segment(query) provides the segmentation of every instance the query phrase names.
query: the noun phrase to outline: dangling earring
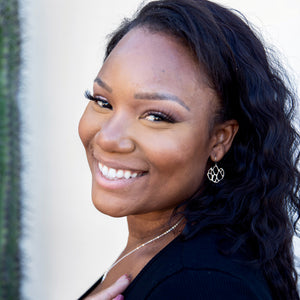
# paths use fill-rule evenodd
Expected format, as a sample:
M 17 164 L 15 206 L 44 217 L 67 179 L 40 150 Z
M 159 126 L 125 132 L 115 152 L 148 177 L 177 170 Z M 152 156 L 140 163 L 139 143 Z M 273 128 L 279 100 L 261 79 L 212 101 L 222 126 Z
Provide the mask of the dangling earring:
M 207 176 L 210 181 L 214 183 L 217 183 L 224 179 L 225 173 L 225 172 L 223 168 L 220 168 L 218 167 L 216 162 L 215 161 L 215 165 L 209 168 L 208 173 L 207 171 Z

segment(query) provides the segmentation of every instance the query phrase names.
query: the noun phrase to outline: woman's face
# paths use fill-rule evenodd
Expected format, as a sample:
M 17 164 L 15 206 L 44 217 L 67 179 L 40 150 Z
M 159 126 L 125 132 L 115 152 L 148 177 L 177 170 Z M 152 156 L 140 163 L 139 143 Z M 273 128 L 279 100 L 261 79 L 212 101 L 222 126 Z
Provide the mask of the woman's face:
M 98 101 L 90 101 L 79 124 L 79 133 L 86 150 L 88 160 L 92 175 L 92 200 L 98 210 L 115 217 L 150 213 L 162 214 L 171 211 L 195 192 L 205 176 L 207 163 L 215 141 L 211 134 L 214 115 L 218 102 L 215 92 L 205 82 L 205 76 L 200 74 L 195 62 L 187 50 L 173 38 L 163 34 L 152 33 L 145 29 L 132 29 L 117 45 L 106 60 L 95 80 L 93 95 Z

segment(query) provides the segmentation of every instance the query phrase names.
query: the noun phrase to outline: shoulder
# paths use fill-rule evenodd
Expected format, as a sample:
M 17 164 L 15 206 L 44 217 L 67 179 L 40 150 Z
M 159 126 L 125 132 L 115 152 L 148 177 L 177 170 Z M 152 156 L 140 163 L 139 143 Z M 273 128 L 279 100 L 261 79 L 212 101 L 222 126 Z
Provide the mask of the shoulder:
M 161 293 L 164 288 L 170 283 L 178 287 L 177 294 L 180 290 L 185 292 L 191 290 L 201 294 L 201 298 L 197 295 L 197 299 L 225 299 L 271 299 L 267 284 L 261 270 L 253 265 L 247 263 L 245 258 L 242 254 L 238 253 L 234 256 L 229 256 L 221 254 L 219 250 L 221 241 L 223 240 L 222 245 L 226 245 L 224 237 L 215 233 L 201 233 L 188 240 L 178 240 L 178 248 L 177 253 L 180 257 L 182 267 L 180 270 L 164 280 L 153 291 Z
M 259 267 L 248 262 L 244 254 L 238 252 L 233 256 L 225 255 L 220 252 L 220 245 L 228 246 L 225 237 L 215 233 L 200 233 L 193 238 L 185 241 L 181 241 L 182 245 L 181 257 L 183 269 L 182 274 L 178 273 L 175 277 L 180 276 L 185 272 L 185 276 L 192 277 L 196 286 L 201 286 L 201 289 L 205 287 L 207 293 L 211 292 L 215 295 L 213 299 L 218 299 L 216 295 L 222 296 L 222 299 L 262 299 L 266 300 L 271 298 L 267 283 Z M 212 299 L 208 297 L 202 299 Z
M 249 285 L 246 281 L 227 273 L 217 270 L 209 269 L 205 270 L 199 269 L 181 269 L 181 270 L 160 281 L 156 286 L 152 288 L 146 299 L 150 300 L 167 299 L 192 299 L 207 300 L 211 299 L 218 300 L 236 299 L 251 300 L 257 299 L 265 300 L 271 298 L 261 296 L 256 293 L 255 288 Z
M 124 295 L 126 299 L 188 299 L 193 298 L 206 300 L 209 299 L 261 299 L 266 300 L 271 299 L 266 282 L 260 271 L 251 266 L 247 265 L 240 260 L 220 254 L 218 250 L 218 240 L 219 236 L 212 234 L 198 234 L 193 238 L 186 240 L 177 238 L 158 254 L 142 271 Z

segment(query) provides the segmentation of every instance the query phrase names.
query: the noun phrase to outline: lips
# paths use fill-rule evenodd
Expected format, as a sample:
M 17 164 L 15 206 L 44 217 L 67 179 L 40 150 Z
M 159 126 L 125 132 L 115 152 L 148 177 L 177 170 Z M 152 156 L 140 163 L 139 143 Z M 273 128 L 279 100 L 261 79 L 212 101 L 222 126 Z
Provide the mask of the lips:
M 99 162 L 98 163 L 98 167 L 101 173 L 106 179 L 113 180 L 127 179 L 134 178 L 141 176 L 146 172 L 143 171 L 133 171 L 126 169 L 117 169 L 110 167 L 107 166 Z

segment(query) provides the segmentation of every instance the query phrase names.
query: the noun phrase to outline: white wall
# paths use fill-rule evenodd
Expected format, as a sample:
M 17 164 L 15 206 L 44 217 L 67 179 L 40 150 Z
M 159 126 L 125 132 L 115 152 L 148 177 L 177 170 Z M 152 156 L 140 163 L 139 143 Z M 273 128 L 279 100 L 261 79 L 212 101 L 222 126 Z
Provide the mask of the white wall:
M 92 82 L 101 65 L 106 35 L 112 31 L 123 17 L 132 14 L 140 0 L 112 0 L 108 1 L 94 0 L 21 0 L 25 46 L 25 67 L 20 107 L 23 113 L 24 130 L 23 145 L 25 156 L 23 176 L 25 196 L 25 210 L 23 219 L 24 237 L 23 245 L 25 279 L 23 285 L 24 298 L 29 299 L 59 300 L 75 299 L 99 277 L 105 268 L 109 266 L 124 246 L 127 231 L 125 219 L 113 219 L 100 214 L 93 206 L 90 199 L 90 176 L 84 152 L 77 133 L 77 124 L 87 102 L 83 96 L 84 90 L 92 87 Z M 231 0 L 220 0 L 217 2 L 239 9 L 262 30 L 267 41 L 273 43 L 284 55 L 286 61 L 294 71 L 298 87 L 300 85 L 300 44 L 299 40 L 300 16 L 300 0 L 253 0 L 249 1 Z

